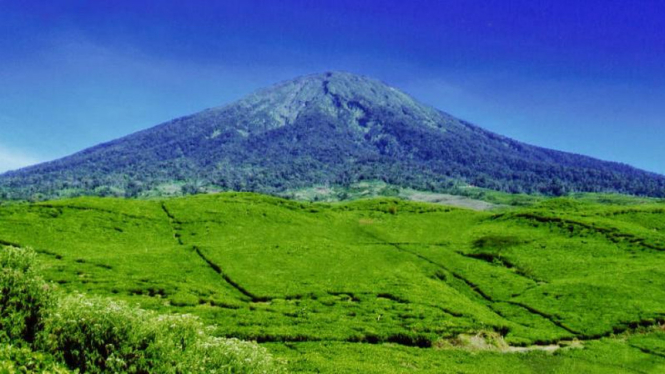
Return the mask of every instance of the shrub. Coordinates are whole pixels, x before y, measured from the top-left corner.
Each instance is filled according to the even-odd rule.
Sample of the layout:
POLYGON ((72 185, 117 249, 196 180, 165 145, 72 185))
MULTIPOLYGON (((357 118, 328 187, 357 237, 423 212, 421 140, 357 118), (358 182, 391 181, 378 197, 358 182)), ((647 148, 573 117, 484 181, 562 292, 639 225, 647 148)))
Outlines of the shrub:
POLYGON ((34 266, 35 255, 34 250, 11 247, 0 248, 0 264, 1 268, 0 279, 0 342, 29 343, 33 342, 37 333, 42 327, 43 322, 47 307, 51 304, 50 288, 36 273, 34 266))
POLYGON ((519 245, 525 242, 517 236, 503 235, 487 235, 482 237, 475 240, 473 244, 475 248, 485 248, 504 249, 519 245))
POLYGON ((0 374, 26 373, 63 374, 71 372, 56 362, 52 356, 42 353, 33 351, 26 347, 17 347, 10 345, 6 345, 0 344, 0 374))
POLYGON ((270 373, 279 371, 277 366, 265 349, 255 344, 232 339, 224 339, 211 336, 209 330, 196 317, 188 315, 161 315, 129 306, 125 303, 79 295, 71 295, 61 299, 53 313, 47 319, 41 343, 42 348, 64 361, 71 369, 78 369, 83 373, 121 372, 129 373, 270 373))
POLYGON ((29 249, 7 247, 0 250, 0 292, 0 373, 32 373, 36 372, 63 373, 68 371, 57 364, 56 360, 81 373, 275 373, 281 369, 264 348, 254 343, 211 336, 211 327, 206 327, 195 317, 188 315, 161 315, 107 299, 76 294, 58 298, 49 296, 53 291, 37 274, 34 267, 35 253, 29 249))

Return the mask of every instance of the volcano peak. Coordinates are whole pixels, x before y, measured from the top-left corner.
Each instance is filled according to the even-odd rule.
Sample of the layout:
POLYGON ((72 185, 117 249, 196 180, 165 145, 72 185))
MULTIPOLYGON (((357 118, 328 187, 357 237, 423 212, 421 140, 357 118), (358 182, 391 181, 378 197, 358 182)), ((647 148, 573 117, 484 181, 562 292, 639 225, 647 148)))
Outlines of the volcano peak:
POLYGON ((363 180, 380 180, 398 186, 425 190, 444 191, 468 185, 510 192, 557 194, 573 191, 614 192, 655 196, 665 196, 665 177, 620 164, 528 145, 490 132, 420 103, 408 95, 378 80, 348 73, 333 71, 299 77, 258 91, 233 103, 186 116, 122 138, 90 148, 66 158, 0 175, 0 191, 21 199, 37 192, 52 197, 64 190, 94 195, 100 189, 121 191, 130 194, 160 190, 161 186, 193 181, 204 187, 274 193, 322 184, 348 185, 363 180))

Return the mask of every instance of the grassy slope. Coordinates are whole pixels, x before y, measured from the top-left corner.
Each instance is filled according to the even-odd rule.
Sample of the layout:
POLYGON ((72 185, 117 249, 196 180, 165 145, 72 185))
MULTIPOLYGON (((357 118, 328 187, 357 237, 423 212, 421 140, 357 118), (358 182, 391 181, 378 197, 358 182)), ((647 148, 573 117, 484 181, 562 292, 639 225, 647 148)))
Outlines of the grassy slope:
POLYGON ((502 372, 655 372, 665 369, 664 334, 655 332, 610 338, 614 334, 665 321, 665 203, 586 197, 577 200, 553 199, 533 206, 499 212, 483 212, 389 199, 362 200, 340 204, 310 204, 251 194, 224 193, 158 201, 83 198, 27 205, 17 204, 0 208, 0 241, 33 247, 41 253, 46 277, 66 289, 109 295, 163 311, 191 312, 218 326, 217 334, 257 340, 291 361, 292 370, 399 372, 415 368, 426 371, 502 372), (508 354, 495 351, 472 352, 467 349, 441 349, 455 345, 457 335, 494 331, 512 345, 551 344, 576 338, 588 340, 582 349, 559 350, 555 355, 539 352, 508 354))

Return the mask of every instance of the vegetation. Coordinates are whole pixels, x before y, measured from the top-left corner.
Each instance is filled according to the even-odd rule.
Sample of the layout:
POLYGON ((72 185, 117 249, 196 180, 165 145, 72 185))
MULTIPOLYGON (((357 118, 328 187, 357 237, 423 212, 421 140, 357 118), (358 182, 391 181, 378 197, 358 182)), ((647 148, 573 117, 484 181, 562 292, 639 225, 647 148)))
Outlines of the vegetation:
POLYGON ((61 374, 72 373, 65 366, 59 363, 51 356, 42 352, 35 352, 28 347, 7 345, 0 343, 0 373, 5 374, 13 374, 18 373, 25 374, 32 373, 55 374, 61 374))
POLYGON ((54 298, 49 286, 35 274, 33 265, 34 251, 5 246, 0 252, 2 301, 0 315, 2 338, 0 342, 0 369, 3 373, 26 372, 68 372, 65 367, 83 373, 275 373, 280 369, 266 351, 255 344, 210 336, 208 329, 196 317, 184 314, 162 315, 129 306, 125 303, 97 297, 88 297, 78 294, 54 298))
POLYGON ((85 150, 69 157, 0 176, 0 199, 38 199, 83 195, 136 197, 160 194, 192 194, 204 191, 235 190, 275 194, 320 185, 348 187, 355 183, 376 180, 404 188, 437 192, 483 193, 466 189, 470 186, 512 193, 533 193, 558 196, 574 192, 608 192, 665 197, 665 177, 620 164, 531 146, 490 132, 419 103, 406 95, 378 81, 343 73, 329 73, 300 78, 259 92, 236 103, 176 119, 147 130, 85 150))
MULTIPOLYGON (((44 278, 56 284, 63 294, 54 302, 38 302, 60 312, 43 314, 21 309, 21 315, 12 314, 11 321, 37 321, 47 342, 29 352, 42 352, 45 364, 63 362, 69 367, 142 367, 156 361, 168 366, 204 361, 198 357, 210 357, 232 363, 239 357, 255 357, 258 365, 272 365, 263 350, 231 339, 255 340, 276 357, 287 360, 290 372, 410 372, 512 373, 625 372, 655 373, 665 371, 665 336, 660 325, 665 322, 665 206, 658 200, 606 195, 583 195, 572 198, 536 199, 521 207, 479 211, 387 198, 334 203, 306 203, 247 193, 223 193, 161 200, 131 200, 107 198, 82 198, 36 203, 16 203, 0 206, 0 241, 6 245, 35 248, 44 278), (124 348, 111 357, 101 341, 122 342, 124 348), (187 343, 184 349, 177 343, 201 332, 205 335, 200 345, 187 343), (67 356, 63 347, 80 347, 86 357, 67 356), (182 314, 194 315, 215 329, 209 332, 195 319, 182 314), (206 342, 220 341, 220 347, 207 347, 206 342), (175 331, 163 327, 178 322, 175 331), (140 311, 127 305, 141 304, 140 311)), ((18 322, 12 322, 4 346, 28 335, 18 322)), ((35 300, 39 300, 39 287, 23 287, 35 300)), ((504 195, 504 207, 512 204, 504 195)))
POLYGON ((43 329, 43 323, 46 311, 49 307, 51 302, 50 293, 50 288, 36 273, 33 265, 35 256, 34 252, 21 250, 10 247, 3 249, 0 253, 0 266, 3 270, 0 274, 0 285, 1 289, 0 304, 0 343, 11 343, 17 341, 23 341, 27 343, 34 343, 38 332, 43 329))

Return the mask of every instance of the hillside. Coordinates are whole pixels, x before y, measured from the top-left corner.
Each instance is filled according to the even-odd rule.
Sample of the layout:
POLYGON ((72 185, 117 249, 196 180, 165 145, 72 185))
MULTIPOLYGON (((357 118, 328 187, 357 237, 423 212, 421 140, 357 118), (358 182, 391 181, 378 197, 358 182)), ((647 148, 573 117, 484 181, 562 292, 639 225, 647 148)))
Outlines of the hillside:
POLYGON ((665 196, 665 177, 639 170, 629 166, 531 146, 493 133, 418 102, 404 93, 379 81, 346 73, 333 72, 302 77, 259 91, 234 103, 173 120, 146 130, 90 148, 65 158, 0 175, 0 198, 62 197, 83 194, 134 196, 217 190, 253 191, 273 194, 319 185, 347 186, 360 181, 376 180, 400 187, 439 192, 469 185, 514 193, 538 193, 556 195, 579 191, 596 192, 614 192, 650 196, 665 196))
POLYGON ((228 193, 159 200, 129 200, 105 198, 78 198, 31 204, 0 205, 0 244, 36 248, 45 278, 67 292, 80 291, 138 304, 161 313, 193 313, 216 327, 215 335, 257 341, 278 357, 285 358, 292 372, 380 373, 387 372, 532 373, 587 372, 591 373, 662 372, 665 368, 665 335, 660 327, 665 321, 665 206, 662 202, 624 199, 601 205, 588 199, 550 199, 516 210, 478 211, 391 199, 362 200, 349 203, 302 203, 249 193, 228 193))

